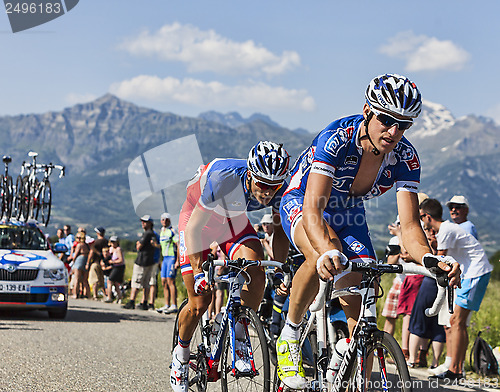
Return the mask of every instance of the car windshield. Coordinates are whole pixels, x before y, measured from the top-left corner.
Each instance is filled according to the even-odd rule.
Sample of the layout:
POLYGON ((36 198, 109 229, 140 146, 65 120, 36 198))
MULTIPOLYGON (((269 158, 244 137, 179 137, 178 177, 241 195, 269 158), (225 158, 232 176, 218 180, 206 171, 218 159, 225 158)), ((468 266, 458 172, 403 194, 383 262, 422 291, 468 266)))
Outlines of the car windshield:
POLYGON ((36 250, 49 250, 48 243, 42 232, 37 227, 19 226, 8 226, 0 225, 0 249, 13 249, 36 250))

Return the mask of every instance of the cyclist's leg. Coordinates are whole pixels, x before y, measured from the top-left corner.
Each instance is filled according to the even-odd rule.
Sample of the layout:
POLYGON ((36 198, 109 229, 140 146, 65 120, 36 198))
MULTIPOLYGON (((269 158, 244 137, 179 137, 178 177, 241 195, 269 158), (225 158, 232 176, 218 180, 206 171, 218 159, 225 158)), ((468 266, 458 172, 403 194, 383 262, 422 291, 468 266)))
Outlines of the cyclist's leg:
MULTIPOLYGON (((264 269, 261 267, 249 267, 247 271, 251 278, 251 283, 244 286, 241 293, 242 303, 247 306, 257 311, 258 308, 263 296, 266 280, 264 269)), ((233 258, 244 258, 250 260, 263 260, 264 256, 261 243, 257 240, 253 239, 244 242, 234 254, 233 258)))
MULTIPOLYGON (((263 260, 264 256, 262 245, 254 229, 245 214, 228 220, 228 226, 231 226, 236 234, 231 238, 227 238, 228 233, 224 233, 225 238, 220 238, 219 242, 221 250, 232 260, 239 258, 244 258, 248 260, 263 260)), ((243 287, 241 294, 242 303, 256 311, 263 297, 266 279, 263 267, 251 267, 246 270, 251 278, 251 283, 243 287)))
POLYGON ((194 289, 194 281, 193 272, 182 275, 188 296, 188 303, 182 310, 179 315, 179 337, 182 341, 189 342, 196 328, 199 321, 207 309, 212 299, 212 294, 208 293, 200 296, 195 294, 194 289))

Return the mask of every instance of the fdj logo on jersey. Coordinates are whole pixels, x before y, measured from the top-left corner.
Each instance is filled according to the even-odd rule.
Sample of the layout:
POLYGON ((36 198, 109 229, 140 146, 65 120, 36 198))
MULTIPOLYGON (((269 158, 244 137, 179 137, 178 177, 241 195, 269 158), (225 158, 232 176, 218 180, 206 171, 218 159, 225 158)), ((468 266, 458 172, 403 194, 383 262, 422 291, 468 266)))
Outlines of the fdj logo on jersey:
POLYGON ((332 156, 337 157, 340 147, 346 143, 349 139, 349 131, 344 129, 338 128, 330 137, 325 144, 324 150, 332 156))
POLYGON ((62 16, 66 12, 68 12, 78 4, 79 0, 4 0, 6 10, 13 33, 29 29, 48 22, 62 16))

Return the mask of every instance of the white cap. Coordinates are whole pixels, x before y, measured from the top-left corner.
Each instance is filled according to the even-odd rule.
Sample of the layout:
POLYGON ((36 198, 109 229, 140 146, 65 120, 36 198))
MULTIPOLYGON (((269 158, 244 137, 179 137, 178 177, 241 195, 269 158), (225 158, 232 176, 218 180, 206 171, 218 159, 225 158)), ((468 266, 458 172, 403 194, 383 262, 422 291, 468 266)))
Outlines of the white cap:
POLYGON ((160 219, 171 219, 171 217, 169 213, 165 212, 166 213, 162 213, 160 217, 160 219))
POLYGON ((115 235, 112 235, 109 239, 110 242, 116 242, 118 239, 119 238, 115 235))
POLYGON ((273 223, 273 219, 272 214, 265 214, 262 218, 260 222, 260 224, 271 224, 273 223))
POLYGON ((464 196, 458 195, 454 195, 447 203, 446 201, 446 205, 448 208, 450 204, 463 204, 469 207, 468 202, 468 201, 464 196))
POLYGON ((153 220, 150 215, 145 215, 141 217, 140 220, 146 222, 153 222, 153 220))

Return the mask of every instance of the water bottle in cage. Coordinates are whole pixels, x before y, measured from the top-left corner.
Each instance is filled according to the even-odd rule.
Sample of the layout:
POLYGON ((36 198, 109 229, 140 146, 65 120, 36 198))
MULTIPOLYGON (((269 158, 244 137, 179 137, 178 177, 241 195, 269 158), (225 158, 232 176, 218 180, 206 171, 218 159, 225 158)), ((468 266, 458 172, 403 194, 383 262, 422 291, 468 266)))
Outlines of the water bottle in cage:
POLYGON ((327 371, 326 377, 328 382, 333 382, 336 374, 340 366, 343 359, 344 354, 347 350, 350 342, 350 338, 345 338, 339 340, 336 344, 332 353, 332 355, 328 366, 327 371))

